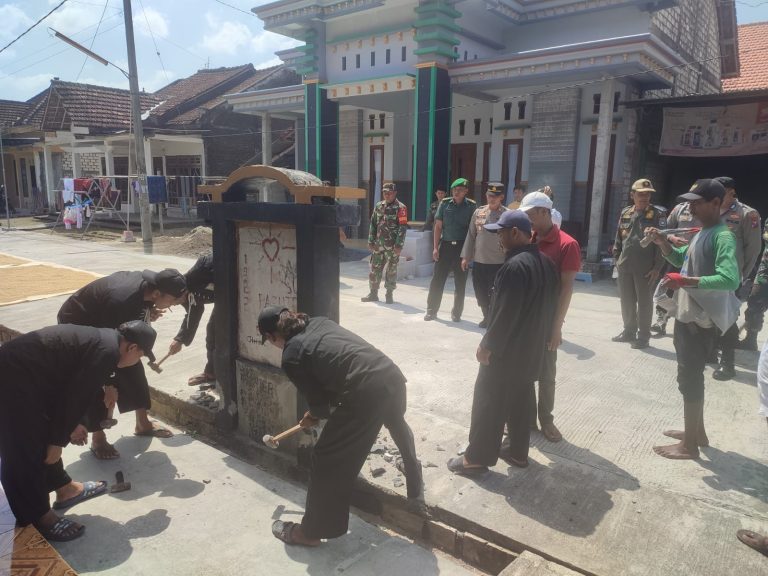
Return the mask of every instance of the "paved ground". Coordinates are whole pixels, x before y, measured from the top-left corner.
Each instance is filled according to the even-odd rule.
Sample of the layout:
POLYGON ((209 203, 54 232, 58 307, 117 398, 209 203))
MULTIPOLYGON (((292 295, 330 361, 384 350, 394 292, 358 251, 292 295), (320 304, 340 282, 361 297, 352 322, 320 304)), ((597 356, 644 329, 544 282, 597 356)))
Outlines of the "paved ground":
MULTIPOLYGON (((360 304, 359 297, 367 292, 365 263, 342 265, 342 321, 397 360, 409 380, 409 418, 424 465, 428 503, 475 522, 512 541, 599 575, 630 574, 700 575, 757 574, 767 569, 768 560, 741 545, 734 536, 739 527, 768 531, 768 429, 758 415, 754 370, 757 354, 737 353, 737 380, 725 383, 713 381, 708 368, 706 416, 712 445, 698 462, 673 462, 656 457, 650 447, 666 440, 659 431, 682 424, 682 403, 675 384, 675 358, 670 336, 652 341, 652 348, 641 352, 609 341, 620 329, 618 300, 611 282, 578 285, 564 333, 565 342, 560 352, 556 420, 566 439, 553 445, 537 434, 532 441, 531 465, 526 471, 499 465, 483 479, 471 480, 451 476, 444 468, 444 461, 465 446, 475 374, 474 351, 480 339, 479 310, 469 294, 463 323, 448 323, 451 293, 447 291, 440 322, 423 323, 427 278, 406 282, 396 292, 397 305, 360 304)), ((19 232, 0 236, 0 251, 100 272, 170 266, 186 269, 192 260, 143 254, 140 246, 98 245, 59 240, 52 243, 36 234, 19 232)), ((181 398, 190 396, 184 380, 203 365, 202 337, 189 350, 170 359, 162 376, 153 376, 150 384, 181 398)), ((62 298, 0 309, 0 323, 22 330, 36 328, 54 317, 62 298)), ((158 324, 160 348, 171 338, 182 317, 177 311, 158 324)), ((392 489, 394 473, 389 471, 375 481, 392 489)))

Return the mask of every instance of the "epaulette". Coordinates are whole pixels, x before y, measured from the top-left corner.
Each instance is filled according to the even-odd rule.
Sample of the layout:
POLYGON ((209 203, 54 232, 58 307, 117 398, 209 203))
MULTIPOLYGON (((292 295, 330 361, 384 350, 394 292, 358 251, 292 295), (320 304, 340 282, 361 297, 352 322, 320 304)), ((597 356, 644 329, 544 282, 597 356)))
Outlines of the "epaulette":
POLYGON ((443 199, 440 203, 446 203, 452 201, 452 196, 447 196, 447 197, 443 199))
POLYGON ((655 208, 662 213, 666 213, 667 211, 667 209, 665 207, 657 205, 651 205, 655 208))
POLYGON ((630 205, 622 209, 621 213, 622 215, 627 212, 631 210, 634 210, 634 205, 630 205))
POLYGON ((475 205, 477 204, 475 200, 469 198, 465 198, 465 201, 467 201, 472 204, 475 205))

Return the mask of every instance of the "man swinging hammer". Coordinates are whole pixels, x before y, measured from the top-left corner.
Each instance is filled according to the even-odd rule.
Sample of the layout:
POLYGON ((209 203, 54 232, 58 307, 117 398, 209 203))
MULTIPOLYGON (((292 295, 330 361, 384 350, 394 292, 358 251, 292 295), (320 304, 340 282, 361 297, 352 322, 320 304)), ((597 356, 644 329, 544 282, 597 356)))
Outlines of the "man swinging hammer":
POLYGON ((258 326, 263 338, 282 350, 282 367, 288 377, 307 400, 309 409, 300 422, 301 427, 310 428, 324 418, 328 420, 313 451, 305 514, 300 524, 276 520, 272 527, 273 534, 285 543, 294 545, 317 546, 322 539, 342 536, 348 529, 350 499, 354 483, 382 426, 386 426, 402 457, 408 498, 420 498, 422 491, 421 467, 416 455, 413 435, 404 418, 406 407, 406 379, 398 367, 388 357, 358 336, 323 317, 310 318, 306 315, 271 305, 259 315, 258 326))

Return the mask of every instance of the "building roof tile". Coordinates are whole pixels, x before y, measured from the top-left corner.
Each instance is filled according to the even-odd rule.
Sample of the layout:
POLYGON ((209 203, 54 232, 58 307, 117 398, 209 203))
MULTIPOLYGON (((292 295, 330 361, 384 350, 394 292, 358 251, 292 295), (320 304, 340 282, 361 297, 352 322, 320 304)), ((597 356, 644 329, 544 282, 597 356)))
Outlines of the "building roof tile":
POLYGON ((738 26, 738 34, 740 73, 737 77, 723 80, 723 92, 729 92, 764 89, 768 89, 768 67, 765 63, 768 52, 768 21, 747 24, 738 26))
POLYGON ((9 126, 19 121, 27 112, 29 106, 28 102, 24 102, 0 99, 0 126, 9 126))

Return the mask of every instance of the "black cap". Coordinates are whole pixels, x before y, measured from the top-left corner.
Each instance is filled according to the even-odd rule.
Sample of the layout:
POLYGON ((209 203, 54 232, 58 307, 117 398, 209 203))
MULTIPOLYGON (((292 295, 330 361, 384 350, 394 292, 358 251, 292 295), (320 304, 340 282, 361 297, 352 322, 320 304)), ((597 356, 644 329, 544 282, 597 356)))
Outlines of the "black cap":
POLYGON ((688 192, 679 196, 680 199, 689 201, 701 199, 708 201, 717 198, 723 199, 725 195, 725 188, 717 179, 698 179, 693 185, 688 192))
POLYGON ((496 223, 486 224, 483 226, 490 231, 497 231, 503 228, 517 228, 530 236, 532 232, 531 223, 528 216, 523 210, 505 210, 496 223))
POLYGON ((140 320, 133 320, 122 324, 118 328, 118 333, 128 341, 137 345, 142 349, 144 353, 151 362, 155 362, 155 357, 152 351, 157 335, 155 330, 146 323, 140 320))
POLYGON ((173 296, 178 298, 186 289, 186 281, 184 277, 178 270, 172 269, 165 269, 159 272, 155 272, 150 270, 143 270, 142 277, 159 291, 173 296))
POLYGON ((262 345, 266 340, 266 333, 274 333, 277 329, 277 325, 280 319, 281 312, 289 310, 287 308, 276 306, 266 306, 260 313, 258 319, 258 327, 259 331, 262 335, 262 345))
POLYGON ((726 176, 721 176, 714 179, 722 184, 724 188, 729 189, 736 189, 736 183, 734 179, 730 177, 726 176))
POLYGON ((504 184, 496 182, 488 182, 486 189, 486 194, 500 195, 504 194, 504 184))

